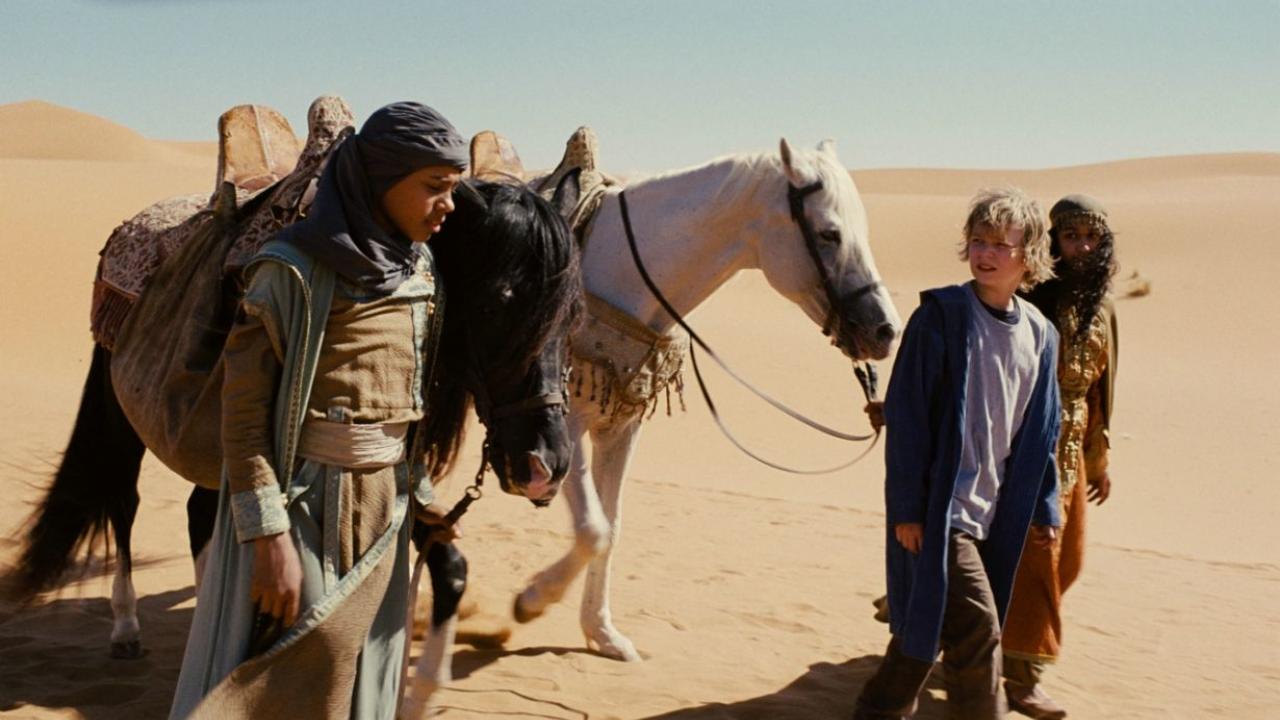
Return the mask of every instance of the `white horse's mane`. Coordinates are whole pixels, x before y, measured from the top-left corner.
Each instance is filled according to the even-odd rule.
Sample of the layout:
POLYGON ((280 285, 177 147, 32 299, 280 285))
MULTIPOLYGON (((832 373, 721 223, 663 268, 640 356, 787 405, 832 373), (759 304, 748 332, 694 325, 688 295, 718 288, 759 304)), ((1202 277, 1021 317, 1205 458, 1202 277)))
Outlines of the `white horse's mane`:
MULTIPOLYGON (((776 193, 776 179, 786 178, 781 159, 777 152, 745 152, 722 155, 700 164, 648 175, 635 176, 627 182, 627 186, 637 186, 701 172, 729 165, 728 172, 712 195, 711 204, 729 206, 751 201, 762 192, 776 193)), ((837 180, 841 174, 847 175, 848 171, 826 153, 809 150, 793 150, 796 158, 815 171, 827 188, 843 187, 837 180)))

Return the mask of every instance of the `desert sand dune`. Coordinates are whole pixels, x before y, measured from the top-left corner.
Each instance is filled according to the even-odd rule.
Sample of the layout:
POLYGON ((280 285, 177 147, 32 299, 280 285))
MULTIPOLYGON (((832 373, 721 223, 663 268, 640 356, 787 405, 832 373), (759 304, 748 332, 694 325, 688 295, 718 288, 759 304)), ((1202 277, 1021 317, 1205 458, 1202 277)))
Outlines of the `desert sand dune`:
MULTIPOLYGON (((1024 186, 1047 205, 1064 192, 1090 191, 1111 207, 1123 270, 1139 269, 1153 284, 1150 296, 1119 302, 1122 342, 1113 456, 1114 497, 1091 514, 1086 572, 1066 600, 1066 651, 1046 686, 1078 718, 1270 718, 1280 704, 1280 526, 1273 522, 1280 491, 1269 475, 1277 463, 1280 341, 1271 324, 1280 218, 1280 154, 1241 154, 1150 159, 1046 170, 855 170, 868 209, 878 265, 904 318, 922 289, 968 277, 954 253, 967 200, 978 187, 1005 182, 1024 186)), ((796 479, 753 465, 721 439, 691 385, 687 412, 651 420, 626 486, 626 524, 614 567, 614 618, 648 659, 624 665, 586 653, 577 625, 576 592, 539 622, 518 628, 505 649, 457 648, 455 688, 443 692, 444 717, 659 718, 676 720, 844 718, 887 642, 886 628, 872 620, 870 601, 884 585, 880 450, 841 475, 796 479)), ((88 306, 97 252, 114 226, 160 197, 213 190, 211 145, 151 141, 105 120, 41 103, 0 106, 0 289, 0 391, 9 429, 0 441, 0 563, 13 558, 19 529, 70 430, 89 356, 88 306)), ((84 578, 28 609, 0 606, 0 714, 6 717, 164 717, 194 604, 183 513, 187 484, 148 459, 135 535, 135 573, 147 656, 134 662, 107 657, 109 572, 91 562, 84 578)), ((775 295, 758 275, 742 275, 692 317, 692 322, 741 372, 823 420, 851 428, 865 427, 853 373, 801 312, 775 295)), ((494 493, 472 509, 462 544, 472 563, 473 593, 485 610, 501 614, 528 577, 569 547, 568 512, 559 501, 546 511, 494 493)), ((777 459, 816 466, 850 457, 859 447, 823 439, 763 408, 713 370, 708 377, 725 416, 748 442, 777 459)), ((944 717, 941 684, 921 704, 921 718, 944 717)), ((472 433, 458 476, 467 475, 478 459, 478 433, 472 433)), ((466 480, 455 476, 441 492, 452 500, 466 480)))

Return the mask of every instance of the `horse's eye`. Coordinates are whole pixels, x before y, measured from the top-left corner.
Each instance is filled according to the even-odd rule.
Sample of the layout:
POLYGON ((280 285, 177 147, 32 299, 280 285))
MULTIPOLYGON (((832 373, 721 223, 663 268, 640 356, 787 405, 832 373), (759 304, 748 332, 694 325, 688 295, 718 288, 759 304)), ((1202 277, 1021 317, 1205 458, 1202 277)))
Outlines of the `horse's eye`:
POLYGON ((841 235, 839 230, 833 229, 820 232, 819 234, 822 239, 827 242, 838 245, 841 243, 841 235))

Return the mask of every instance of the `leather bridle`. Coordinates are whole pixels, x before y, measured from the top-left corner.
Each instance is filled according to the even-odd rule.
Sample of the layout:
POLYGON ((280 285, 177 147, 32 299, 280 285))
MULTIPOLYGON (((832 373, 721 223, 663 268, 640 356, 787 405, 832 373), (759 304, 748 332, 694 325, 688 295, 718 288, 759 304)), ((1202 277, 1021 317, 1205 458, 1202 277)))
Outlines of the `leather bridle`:
MULTIPOLYGON (((825 187, 821 179, 800 188, 788 184, 788 201, 791 217, 798 226, 804 239, 806 248, 817 272, 828 300, 828 312, 822 327, 824 336, 830 336, 839 320, 839 309, 841 305, 834 282, 821 257, 818 244, 818 234, 813 228, 804 211, 805 198, 825 187)), ((876 280, 855 290, 847 300, 852 301, 881 287, 881 282, 876 280)))
POLYGON ((466 513, 471 504, 483 496, 482 489, 485 475, 490 466, 489 453, 492 446, 489 435, 495 422, 522 414, 558 407, 563 414, 568 412, 568 385, 571 366, 568 362, 559 375, 559 388, 533 395, 510 402, 494 406, 483 375, 471 369, 481 367, 468 334, 466 341, 470 359, 468 366, 469 370, 466 385, 469 385, 477 415, 486 433, 481 452, 480 465, 471 485, 465 489, 463 497, 449 510, 444 519, 448 525, 453 525, 466 513))
MULTIPOLYGON (((635 266, 649 291, 673 320, 690 335, 690 357, 700 390, 719 429, 734 446, 753 459, 769 467, 793 474, 826 474, 849 467, 867 455, 879 439, 880 431, 876 430, 873 434, 852 434, 833 429, 798 412, 756 387, 729 367, 696 332, 670 303, 649 274, 640 256, 625 194, 622 190, 618 195, 623 226, 635 266), (848 441, 872 441, 863 452, 851 460, 833 467, 817 469, 797 469, 768 460, 743 445, 731 432, 717 411, 698 366, 695 348, 701 348, 732 378, 755 395, 788 416, 829 436, 848 441)), ((823 325, 823 335, 830 335, 839 319, 839 305, 834 283, 821 259, 817 244, 817 235, 804 213, 804 198, 824 187, 820 180, 801 188, 788 184, 788 201, 792 218, 798 225, 829 301, 829 310, 823 325)), ((877 393, 877 375, 874 365, 868 362, 854 361, 855 374, 868 401, 875 401, 877 393)), ((855 291, 853 296, 857 297, 873 291, 881 285, 876 281, 855 291)))

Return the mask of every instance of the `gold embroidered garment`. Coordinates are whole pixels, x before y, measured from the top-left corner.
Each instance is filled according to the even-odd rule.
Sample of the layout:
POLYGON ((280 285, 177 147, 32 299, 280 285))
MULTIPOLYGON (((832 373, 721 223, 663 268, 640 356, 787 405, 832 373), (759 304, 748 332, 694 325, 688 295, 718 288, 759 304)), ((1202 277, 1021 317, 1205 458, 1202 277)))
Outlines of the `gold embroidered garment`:
POLYGON ((1086 336, 1080 340, 1076 339, 1077 322, 1074 310, 1068 310, 1058 319, 1062 337, 1059 362, 1059 381, 1063 411, 1062 428, 1057 454, 1060 474, 1060 496, 1065 502, 1078 480, 1100 477, 1107 467, 1109 445, 1107 388, 1102 380, 1108 368, 1110 352, 1110 313, 1107 308, 1100 308, 1086 336))
POLYGON ((1088 334, 1078 342, 1075 337, 1076 320, 1073 311, 1057 318, 1061 336, 1058 372, 1062 405, 1062 427, 1057 451, 1063 524, 1055 544, 1027 543, 1024 547, 1002 633, 1002 645, 1007 660, 1024 661, 1023 668, 1056 661, 1062 644, 1062 598, 1080 574, 1083 563, 1085 537, 1087 494, 1083 481, 1100 478, 1107 471, 1109 448, 1109 423, 1118 346, 1112 306, 1106 301, 1092 322, 1088 334))

